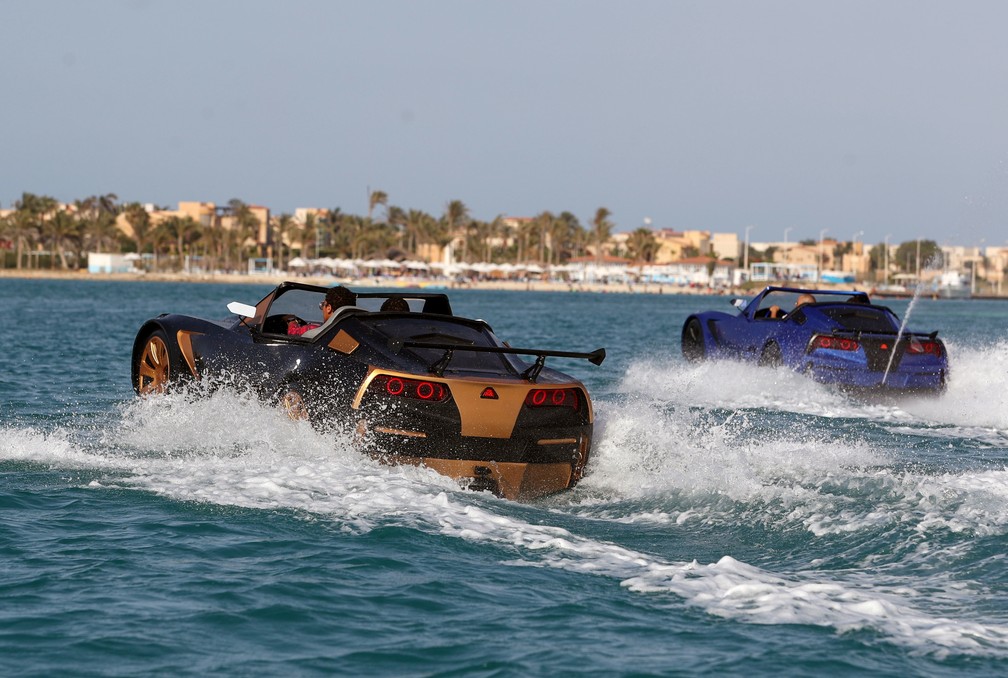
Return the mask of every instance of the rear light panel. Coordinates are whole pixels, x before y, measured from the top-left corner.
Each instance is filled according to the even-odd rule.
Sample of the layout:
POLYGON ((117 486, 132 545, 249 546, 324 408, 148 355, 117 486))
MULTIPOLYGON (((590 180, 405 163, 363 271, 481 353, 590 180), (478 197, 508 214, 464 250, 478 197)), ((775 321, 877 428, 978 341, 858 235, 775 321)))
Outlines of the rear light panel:
POLYGON ((581 398, 578 389, 572 388, 537 388, 529 391, 525 399, 525 406, 531 408, 556 407, 569 407, 576 411, 580 409, 581 398))
POLYGON ((920 341, 911 337, 907 349, 907 354, 916 355, 930 354, 939 357, 943 355, 941 343, 937 341, 929 340, 920 341))
POLYGON ((822 349, 827 349, 853 352, 859 350, 861 344, 856 340, 848 338, 823 335, 817 335, 811 342, 811 350, 822 349))
POLYGON ((399 397, 430 402, 444 402, 450 395, 450 391, 447 385, 436 381, 423 380, 387 375, 379 375, 373 380, 371 388, 376 390, 390 397, 399 397))

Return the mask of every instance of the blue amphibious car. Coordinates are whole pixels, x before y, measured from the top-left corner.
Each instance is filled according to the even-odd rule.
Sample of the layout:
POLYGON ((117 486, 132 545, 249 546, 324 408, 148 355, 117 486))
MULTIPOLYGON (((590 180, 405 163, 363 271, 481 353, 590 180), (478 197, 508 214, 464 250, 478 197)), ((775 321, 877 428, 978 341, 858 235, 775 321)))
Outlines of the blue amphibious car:
POLYGON ((771 366, 783 365, 806 374, 817 381, 855 389, 888 390, 902 392, 938 392, 944 389, 948 372, 947 351, 936 333, 900 332, 901 322, 889 308, 871 303, 867 293, 853 291, 811 290, 769 286, 750 300, 732 299, 738 313, 711 311, 690 315, 684 323, 682 334, 682 354, 690 361, 723 358, 738 359, 771 366))

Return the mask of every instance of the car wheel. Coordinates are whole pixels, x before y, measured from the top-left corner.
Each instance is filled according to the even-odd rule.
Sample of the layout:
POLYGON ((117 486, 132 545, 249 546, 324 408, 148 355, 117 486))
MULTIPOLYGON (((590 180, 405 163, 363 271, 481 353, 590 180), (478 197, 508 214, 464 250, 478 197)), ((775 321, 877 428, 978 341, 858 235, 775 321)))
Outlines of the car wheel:
POLYGON ((156 330, 147 337, 138 360, 136 372, 137 378, 136 390, 141 395, 146 395, 154 393, 164 393, 167 389, 175 375, 166 334, 161 330, 156 330))
POLYGON ((761 366, 774 367, 780 367, 783 363, 783 359, 781 350, 779 346, 776 342, 769 342, 764 348, 761 354, 758 364, 761 366))
POLYGON ((279 405, 290 419, 297 421, 310 421, 310 416, 309 411, 302 394, 299 388, 290 384, 286 389, 282 390, 279 399, 279 405))
POLYGON ((682 336, 682 351, 685 358, 691 362, 696 362, 704 359, 706 355, 703 333, 700 321, 696 318, 691 318, 686 324, 683 329, 682 336))

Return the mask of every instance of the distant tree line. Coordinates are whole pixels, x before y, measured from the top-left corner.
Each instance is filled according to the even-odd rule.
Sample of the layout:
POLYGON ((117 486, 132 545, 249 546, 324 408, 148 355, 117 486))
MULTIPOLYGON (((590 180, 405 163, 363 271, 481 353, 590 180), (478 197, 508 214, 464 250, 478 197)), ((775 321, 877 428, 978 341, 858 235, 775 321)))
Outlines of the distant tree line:
MULTIPOLYGON (((237 198, 218 208, 207 224, 190 217, 174 215, 157 219, 139 202, 122 203, 114 193, 91 196, 63 206, 53 197, 24 192, 9 215, 0 219, 0 243, 3 247, 2 267, 76 269, 86 265, 87 252, 137 253, 147 255, 155 270, 180 270, 186 257, 198 257, 205 270, 244 270, 246 259, 272 253, 280 269, 294 256, 348 258, 421 258, 456 242, 455 260, 465 262, 562 264, 573 258, 591 257, 601 261, 615 228, 610 210, 599 206, 586 227, 570 211, 545 211, 510 226, 502 215, 488 221, 473 218, 462 200, 449 200, 440 216, 390 205, 385 191, 369 191, 367 214, 352 214, 335 207, 308 214, 303 224, 288 213, 270 216, 265 243, 259 240, 262 224, 251 207, 237 198), (116 225, 120 214, 133 231, 130 237, 116 225)), ((932 240, 914 240, 901 243, 890 256, 890 268, 907 272, 941 266, 941 248, 932 240)), ((641 227, 628 234, 623 248, 612 248, 610 253, 643 263, 654 262, 660 246, 652 230, 641 227)), ((871 270, 883 270, 885 245, 881 243, 869 250, 871 270)), ((852 249, 852 243, 835 243, 832 253, 837 260, 852 249)), ((749 261, 773 260, 773 253, 750 250, 749 261)), ((689 246, 682 251, 687 258, 701 253, 689 246)), ((816 240, 802 240, 801 244, 816 245, 816 240)))
MULTIPOLYGON (((370 191, 366 215, 347 213, 336 207, 309 214, 302 224, 289 213, 271 215, 265 243, 259 240, 262 223, 248 204, 234 198, 205 224, 189 216, 174 215, 157 219, 139 202, 121 203, 115 194, 88 197, 63 206, 53 197, 24 192, 9 215, 0 220, 0 238, 5 248, 3 267, 76 269, 86 265, 87 252, 136 253, 149 255, 155 269, 181 269, 185 257, 199 257, 204 270, 240 270, 248 257, 263 256, 269 248, 281 269, 292 256, 350 258, 411 258, 456 242, 455 260, 468 262, 561 264, 575 257, 594 256, 600 259, 614 229, 609 210, 600 206, 586 229, 571 212, 543 212, 510 228, 502 215, 486 222, 472 217, 467 206, 460 200, 448 201, 441 216, 391 205, 384 191, 370 191), (121 214, 132 230, 131 237, 116 225, 121 214)), ((626 255, 644 261, 651 261, 659 248, 652 232, 640 228, 628 238, 626 255)))

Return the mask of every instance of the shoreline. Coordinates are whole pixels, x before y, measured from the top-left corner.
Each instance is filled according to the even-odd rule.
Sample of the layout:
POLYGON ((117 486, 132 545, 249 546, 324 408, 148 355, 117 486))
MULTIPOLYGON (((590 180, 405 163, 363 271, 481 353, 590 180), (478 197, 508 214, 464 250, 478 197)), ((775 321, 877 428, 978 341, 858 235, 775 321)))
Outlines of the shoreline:
MULTIPOLYGON (((571 282, 535 280, 499 280, 489 279, 458 281, 405 276, 401 277, 352 277, 230 273, 206 274, 164 273, 93 273, 83 270, 8 269, 0 269, 0 279, 39 279, 91 281, 107 281, 240 284, 274 286, 284 281, 294 281, 323 286, 340 284, 353 288, 366 288, 452 290, 473 289, 511 291, 642 294, 664 295, 750 296, 762 289, 764 285, 717 289, 650 283, 631 283, 571 282)), ((874 298, 888 300, 913 298, 911 293, 887 293, 873 292, 869 287, 868 292, 874 298)), ((864 285, 817 285, 809 289, 862 289, 864 285)), ((976 294, 970 298, 976 300, 1008 300, 1008 295, 976 294)), ((933 295, 921 295, 925 298, 943 299, 933 295)))
POLYGON ((446 290, 474 289, 516 291, 660 294, 727 295, 740 292, 736 290, 711 290, 707 288, 693 288, 653 283, 592 283, 533 280, 522 281, 510 280, 468 280, 464 282, 440 279, 409 277, 355 277, 225 273, 217 274, 155 273, 90 273, 86 271, 73 271, 26 269, 0 269, 0 279, 52 279, 57 280, 198 283, 275 285, 287 280, 325 286, 340 284, 353 288, 388 288, 446 290))

